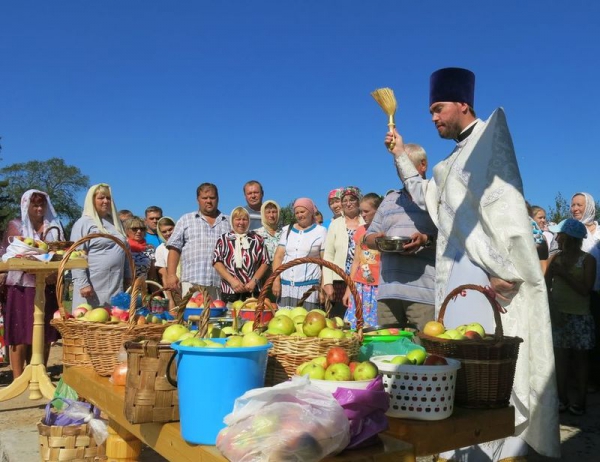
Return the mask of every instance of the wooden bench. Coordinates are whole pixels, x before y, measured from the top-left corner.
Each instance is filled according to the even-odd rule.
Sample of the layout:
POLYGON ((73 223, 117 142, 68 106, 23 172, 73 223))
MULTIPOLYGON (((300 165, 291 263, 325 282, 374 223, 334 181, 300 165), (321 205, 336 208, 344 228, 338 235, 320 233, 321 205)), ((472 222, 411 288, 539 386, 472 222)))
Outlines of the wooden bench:
MULTIPOLYGON (((226 462, 227 460, 215 446, 196 445, 185 442, 180 435, 180 422, 162 423, 130 424, 126 419, 124 413, 124 387, 113 385, 109 380, 96 374, 92 368, 70 367, 63 372, 63 380, 78 392, 80 397, 84 398, 103 410, 109 419, 109 437, 106 444, 106 454, 109 461, 125 461, 130 462, 138 460, 143 442, 168 460, 176 462, 226 462)), ((381 444, 358 450, 346 451, 342 454, 324 459, 330 462, 415 462, 413 446, 390 435, 381 435, 381 444)))

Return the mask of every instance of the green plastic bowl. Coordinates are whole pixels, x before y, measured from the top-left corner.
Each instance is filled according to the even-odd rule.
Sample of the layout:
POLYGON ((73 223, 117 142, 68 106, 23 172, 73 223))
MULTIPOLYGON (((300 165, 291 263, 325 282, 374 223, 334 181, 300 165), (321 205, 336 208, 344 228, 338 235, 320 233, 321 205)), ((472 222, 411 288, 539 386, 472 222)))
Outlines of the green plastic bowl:
POLYGON ((411 339, 415 336, 413 332, 405 331, 401 331, 397 334, 391 335, 363 335, 363 344, 375 343, 388 342, 392 342, 397 340, 401 338, 407 338, 411 339))

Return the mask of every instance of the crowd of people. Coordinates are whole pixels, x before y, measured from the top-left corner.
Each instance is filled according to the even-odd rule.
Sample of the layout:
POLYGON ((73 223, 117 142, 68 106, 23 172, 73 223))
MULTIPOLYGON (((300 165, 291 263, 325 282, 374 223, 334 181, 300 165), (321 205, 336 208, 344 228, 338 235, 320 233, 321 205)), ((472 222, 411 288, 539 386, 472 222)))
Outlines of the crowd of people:
MULTIPOLYGON (((586 392, 600 386, 600 354, 597 341, 600 329, 600 235, 593 196, 577 191, 571 198, 569 219, 549 225, 544 208, 526 204, 515 156, 503 112, 498 109, 485 123, 474 112, 475 75, 466 69, 448 68, 435 72, 430 79, 430 114, 440 137, 456 142, 451 154, 433 168, 432 179, 427 178, 428 162, 424 147, 405 141, 395 129, 387 133, 384 142, 392 156, 401 185, 384 195, 364 193, 356 186, 336 187, 327 194, 331 217, 325 219, 310 198, 302 197, 293 201, 293 222, 282 226, 280 205, 274 200, 264 200, 263 185, 254 179, 243 186, 245 204, 224 215, 220 209, 217 185, 203 182, 196 190, 197 208, 176 220, 163 215, 161 207, 148 206, 142 218, 125 209, 117 211, 109 184, 93 185, 86 194, 82 217, 74 223, 69 240, 93 236, 81 246, 88 255, 88 269, 73 271, 73 306, 86 302, 95 307, 110 304, 111 297, 129 287, 133 278, 143 276, 170 290, 185 294, 193 286, 205 286, 212 297, 231 302, 257 296, 271 272, 299 258, 316 257, 334 264, 355 284, 359 296, 356 300, 341 275, 314 262, 290 265, 274 279, 269 295, 281 306, 296 306, 308 290, 317 288, 303 303, 309 311, 331 301, 333 315, 342 315, 354 328, 359 300, 365 325, 395 324, 419 329, 435 318, 449 291, 466 283, 488 287, 507 311, 503 318, 504 334, 523 338, 512 399, 515 406, 515 436, 478 448, 462 448, 456 453, 441 454, 441 460, 472 453, 472 460, 522 460, 529 444, 542 454, 556 456, 558 449, 558 413, 566 411, 578 416, 585 412, 586 392), (379 252, 378 239, 393 236, 410 237, 402 252, 379 252), (128 250, 134 259, 133 274, 127 259, 128 250), (569 396, 571 384, 576 392, 569 396)), ((1 275, 6 294, 2 304, 14 378, 22 372, 31 345, 34 276, 13 272, 1 275)), ((59 240, 62 227, 46 193, 32 189, 23 194, 21 218, 11 221, 4 237, 3 249, 12 235, 59 240)), ((449 301, 444 322, 449 326, 480 321, 488 333, 494 331, 493 314, 481 308, 483 295, 477 293, 449 301)), ((57 303, 52 293, 54 280, 47 280, 46 347, 58 337, 48 323, 57 303)))

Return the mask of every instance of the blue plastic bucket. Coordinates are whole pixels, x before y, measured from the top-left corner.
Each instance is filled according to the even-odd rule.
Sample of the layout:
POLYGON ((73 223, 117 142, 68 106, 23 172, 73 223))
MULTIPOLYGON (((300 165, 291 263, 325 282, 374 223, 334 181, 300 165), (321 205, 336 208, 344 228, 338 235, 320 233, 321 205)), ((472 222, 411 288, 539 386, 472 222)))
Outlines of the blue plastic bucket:
MULTIPOLYGON (((183 439, 189 443, 214 445, 218 434, 225 426, 223 418, 233 410, 234 401, 249 390, 264 386, 267 363, 268 350, 272 347, 271 343, 255 347, 223 348, 189 347, 181 346, 177 342, 170 346, 176 351, 177 371, 177 382, 180 416, 180 429, 183 439)), ((210 339, 223 344, 227 339, 210 339)))

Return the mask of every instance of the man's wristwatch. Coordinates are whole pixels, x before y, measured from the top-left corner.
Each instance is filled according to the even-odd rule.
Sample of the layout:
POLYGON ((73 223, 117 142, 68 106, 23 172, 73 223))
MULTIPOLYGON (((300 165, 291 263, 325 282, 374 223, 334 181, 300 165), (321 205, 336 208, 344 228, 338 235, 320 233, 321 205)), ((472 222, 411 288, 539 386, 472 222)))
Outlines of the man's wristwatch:
POLYGON ((424 247, 431 247, 435 242, 435 236, 431 235, 427 235, 427 240, 423 246, 424 247))

